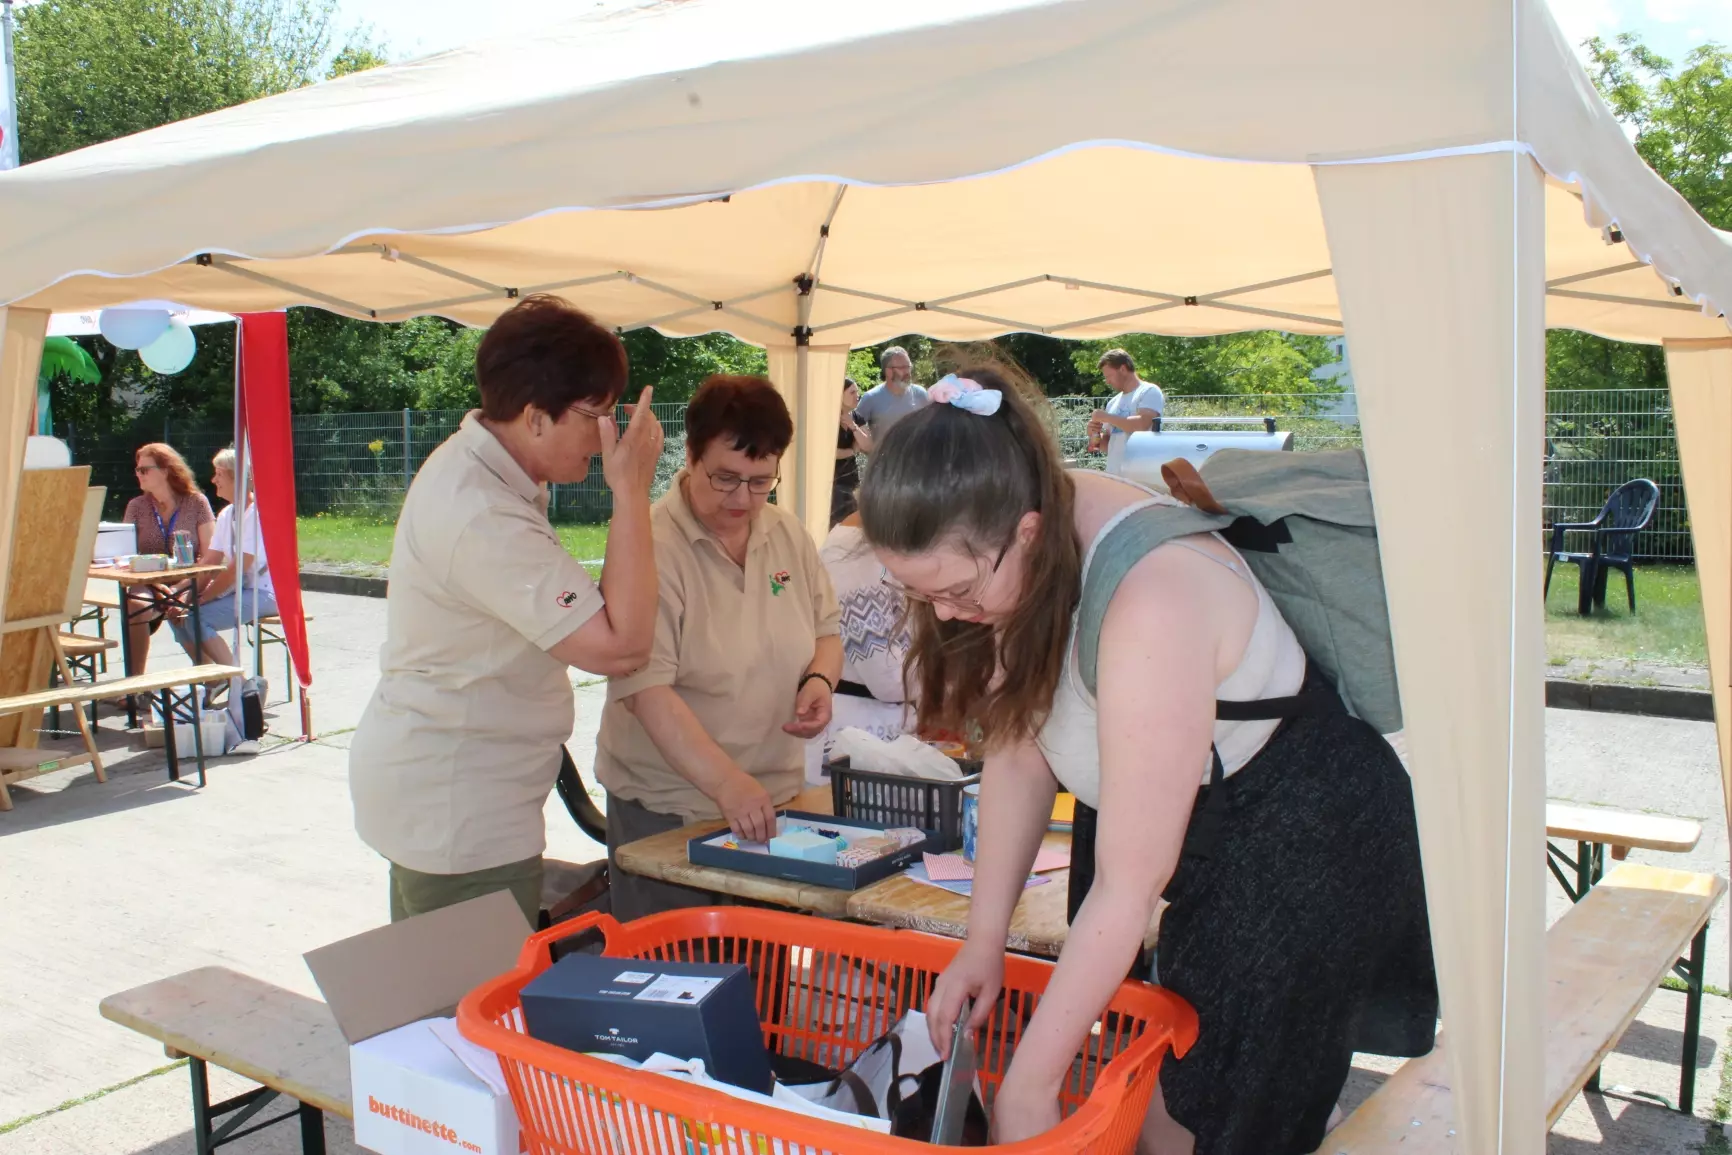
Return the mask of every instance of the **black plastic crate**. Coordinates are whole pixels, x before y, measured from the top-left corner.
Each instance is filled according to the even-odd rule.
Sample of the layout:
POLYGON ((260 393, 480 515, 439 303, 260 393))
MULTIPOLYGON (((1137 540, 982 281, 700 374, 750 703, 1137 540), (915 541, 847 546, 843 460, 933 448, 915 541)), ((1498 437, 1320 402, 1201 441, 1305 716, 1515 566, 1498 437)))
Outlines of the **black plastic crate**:
POLYGON ((980 781, 979 762, 961 761, 966 777, 951 781, 935 781, 852 769, 848 757, 842 757, 825 764, 831 780, 834 815, 876 823, 889 827, 912 827, 936 831, 936 850, 948 852, 962 845, 962 789, 980 781))

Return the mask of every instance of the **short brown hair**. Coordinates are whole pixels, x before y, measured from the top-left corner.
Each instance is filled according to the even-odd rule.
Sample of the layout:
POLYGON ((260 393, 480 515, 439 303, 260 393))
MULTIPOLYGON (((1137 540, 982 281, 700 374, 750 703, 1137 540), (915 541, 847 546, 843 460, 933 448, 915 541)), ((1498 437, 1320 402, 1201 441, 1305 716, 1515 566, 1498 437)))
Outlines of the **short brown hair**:
POLYGON ((686 445, 692 461, 701 458, 711 442, 720 437, 726 437, 733 447, 755 460, 784 454, 793 438, 793 422, 783 398, 766 378, 746 375, 713 375, 705 380, 689 404, 685 415, 686 445))
POLYGON ((1097 368, 1103 368, 1108 365, 1136 372, 1135 362, 1129 353, 1122 349, 1116 348, 1104 352, 1097 361, 1097 368))
POLYGON ((476 375, 484 417, 497 422, 513 421, 531 404, 557 420, 575 404, 586 403, 600 407, 610 406, 624 391, 628 378, 627 356, 620 339, 584 312, 558 296, 540 294, 527 297, 494 321, 476 352, 476 375))
POLYGON ((135 466, 139 458, 150 455, 165 472, 172 492, 180 496, 202 492, 191 469, 180 453, 165 443, 147 443, 135 451, 135 466))

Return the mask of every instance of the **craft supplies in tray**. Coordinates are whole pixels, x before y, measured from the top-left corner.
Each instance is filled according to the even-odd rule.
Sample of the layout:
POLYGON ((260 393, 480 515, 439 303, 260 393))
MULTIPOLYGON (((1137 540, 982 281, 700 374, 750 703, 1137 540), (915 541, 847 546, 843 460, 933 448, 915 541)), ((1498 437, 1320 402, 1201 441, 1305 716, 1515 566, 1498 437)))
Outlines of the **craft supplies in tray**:
POLYGON ((688 842, 688 860, 693 863, 853 891, 887 877, 920 860, 925 851, 940 849, 931 830, 797 811, 779 811, 777 835, 768 844, 745 841, 726 831, 694 838, 688 842))
POLYGON ((952 781, 936 781, 852 769, 849 758, 841 757, 825 765, 832 785, 832 803, 835 814, 844 818, 893 826, 911 826, 936 832, 934 850, 945 851, 960 848, 962 841, 962 793, 965 787, 979 783, 979 762, 960 762, 966 776, 952 781))

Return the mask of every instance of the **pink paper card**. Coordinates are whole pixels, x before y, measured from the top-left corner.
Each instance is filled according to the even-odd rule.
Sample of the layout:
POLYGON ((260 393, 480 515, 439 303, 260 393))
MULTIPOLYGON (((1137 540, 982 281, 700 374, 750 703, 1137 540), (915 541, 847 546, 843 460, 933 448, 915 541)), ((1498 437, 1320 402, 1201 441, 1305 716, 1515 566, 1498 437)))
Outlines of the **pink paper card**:
POLYGON ((935 881, 963 881, 972 880, 974 872, 971 864, 957 854, 940 854, 924 853, 924 863, 929 877, 935 881))
POLYGON ((1068 868, 1070 864, 1070 854, 1068 850, 1043 847, 1037 854, 1030 872, 1038 874, 1060 869, 1068 868))

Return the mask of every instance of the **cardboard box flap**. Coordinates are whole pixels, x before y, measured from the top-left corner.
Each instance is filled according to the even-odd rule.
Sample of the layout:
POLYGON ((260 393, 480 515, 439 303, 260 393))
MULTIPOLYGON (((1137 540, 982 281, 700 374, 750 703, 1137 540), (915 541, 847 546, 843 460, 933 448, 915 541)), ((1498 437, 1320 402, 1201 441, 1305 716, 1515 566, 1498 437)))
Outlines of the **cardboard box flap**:
POLYGON ((512 968, 532 928, 510 892, 500 891, 375 929, 310 951, 303 956, 348 1043, 353 1044, 420 1019, 453 1014, 457 1003, 475 986, 512 968))

